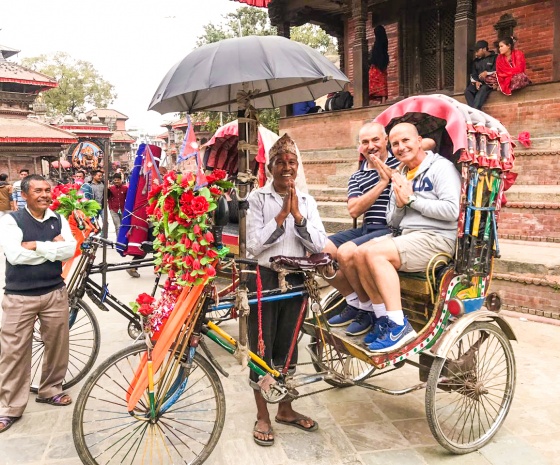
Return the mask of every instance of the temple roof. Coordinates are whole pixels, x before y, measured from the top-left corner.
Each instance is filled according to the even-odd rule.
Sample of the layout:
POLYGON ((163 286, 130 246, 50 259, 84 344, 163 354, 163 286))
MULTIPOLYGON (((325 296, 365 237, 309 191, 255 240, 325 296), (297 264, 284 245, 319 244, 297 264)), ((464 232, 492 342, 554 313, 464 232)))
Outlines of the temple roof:
POLYGON ((94 109, 87 112, 85 114, 89 117, 93 116, 93 114, 95 114, 100 118, 112 117, 116 117, 118 119, 123 119, 127 120, 128 116, 114 109, 98 108, 99 109, 94 109))
POLYGON ((5 46, 0 44, 0 54, 6 59, 20 52, 20 50, 14 49, 10 47, 5 46))
POLYGON ((165 132, 155 137, 158 139, 167 140, 169 136, 169 133, 167 132, 165 132))
POLYGON ((134 143, 136 139, 134 138, 129 134, 125 131, 122 131, 116 130, 111 137, 111 142, 118 143, 125 143, 130 144, 134 143))
POLYGON ((0 118, 0 144, 11 143, 43 143, 66 144, 76 143, 77 139, 76 135, 68 131, 30 119, 14 117, 4 116, 0 118))
POLYGON ((4 61, 0 61, 0 82, 11 82, 36 86, 41 89, 46 89, 58 87, 58 84, 56 80, 44 74, 34 71, 11 62, 4 61))

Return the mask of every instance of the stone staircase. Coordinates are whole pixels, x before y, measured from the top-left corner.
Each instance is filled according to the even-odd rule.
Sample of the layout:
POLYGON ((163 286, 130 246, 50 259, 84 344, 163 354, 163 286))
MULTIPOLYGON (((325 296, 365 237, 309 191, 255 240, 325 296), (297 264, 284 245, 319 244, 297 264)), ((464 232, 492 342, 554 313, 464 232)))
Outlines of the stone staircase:
MULTIPOLYGON (((506 194, 508 203, 501 211, 499 230, 500 259, 496 261, 493 281, 491 290, 500 294, 505 309, 552 318, 560 320, 560 138, 542 138, 536 148, 528 149, 517 148, 515 171, 518 175, 516 182, 506 194)), ((358 156, 355 148, 325 151, 301 151, 309 191, 317 201, 322 219, 328 234, 352 227, 352 220, 348 214, 346 206, 348 177, 358 168, 358 156)))

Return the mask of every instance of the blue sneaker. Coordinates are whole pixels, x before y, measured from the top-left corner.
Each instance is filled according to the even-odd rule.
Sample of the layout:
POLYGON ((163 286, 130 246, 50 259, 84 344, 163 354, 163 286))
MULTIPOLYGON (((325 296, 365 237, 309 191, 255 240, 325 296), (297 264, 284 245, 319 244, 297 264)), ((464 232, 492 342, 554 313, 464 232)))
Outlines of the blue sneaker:
POLYGON ((389 321, 387 316, 384 316, 377 318, 374 317, 374 323, 373 327, 369 333, 365 336, 364 341, 364 345, 368 345, 375 341, 382 335, 385 330, 385 328, 388 324, 388 320, 389 321))
POLYGON ((329 326, 334 327, 340 327, 345 326, 349 324, 354 321, 360 310, 358 308, 348 305, 347 305, 341 313, 329 319, 328 322, 329 326))
POLYGON ((348 327, 345 334, 352 336, 358 336, 367 333, 373 325, 373 321, 374 313, 361 310, 360 309, 354 320, 348 327))
POLYGON ((390 320, 385 330, 382 335, 368 346, 368 349, 373 352, 389 352, 402 346, 415 338, 417 334, 405 317, 404 320, 404 325, 401 326, 390 320))

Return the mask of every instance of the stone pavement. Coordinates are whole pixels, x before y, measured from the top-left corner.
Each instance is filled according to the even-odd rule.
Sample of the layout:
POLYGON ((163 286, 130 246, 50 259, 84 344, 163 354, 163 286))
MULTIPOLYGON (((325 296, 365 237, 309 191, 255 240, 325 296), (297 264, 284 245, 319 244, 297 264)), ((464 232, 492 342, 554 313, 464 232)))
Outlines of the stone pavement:
MULTIPOLYGON (((507 317, 519 340, 513 343, 517 365, 517 386, 512 407, 504 425, 492 442, 480 451, 464 456, 454 456, 438 445, 429 430, 424 409, 424 390, 397 398, 357 387, 332 390, 298 400, 294 404, 297 409, 317 420, 321 426, 317 432, 308 433, 283 425, 274 424, 277 444, 268 448, 259 447, 252 440, 251 431, 255 417, 252 394, 247 384, 247 371, 239 366, 231 356, 213 346, 213 352, 230 376, 222 379, 227 398, 226 421, 222 436, 216 448, 206 463, 210 465, 368 465, 372 464, 395 465, 518 465, 560 464, 560 355, 556 345, 560 339, 560 326, 525 321, 518 316, 507 317)), ((60 408, 34 402, 35 396, 30 394, 30 401, 22 419, 0 437, 0 465, 80 465, 72 440, 71 423, 73 406, 60 408)), ((127 335, 125 320, 115 312, 103 312, 95 309, 100 324, 102 340, 98 363, 131 342, 127 335)), ((150 290, 154 280, 149 269, 142 269, 140 279, 130 278, 123 270, 110 275, 110 290, 124 302, 132 301, 139 292, 150 290)), ((418 383, 417 369, 406 366, 398 371, 378 378, 379 384, 387 387, 400 388, 418 383)), ((227 321, 223 326, 229 333, 236 334, 236 323, 227 321)), ((81 383, 68 391, 75 399, 78 395, 81 383)), ((0 265, 0 283, 3 288, 4 260, 0 265)), ((327 387, 321 383, 307 387, 314 390, 327 387)), ((118 261, 117 254, 109 252, 110 261, 118 261)), ((271 406, 273 416, 277 407, 271 406)))

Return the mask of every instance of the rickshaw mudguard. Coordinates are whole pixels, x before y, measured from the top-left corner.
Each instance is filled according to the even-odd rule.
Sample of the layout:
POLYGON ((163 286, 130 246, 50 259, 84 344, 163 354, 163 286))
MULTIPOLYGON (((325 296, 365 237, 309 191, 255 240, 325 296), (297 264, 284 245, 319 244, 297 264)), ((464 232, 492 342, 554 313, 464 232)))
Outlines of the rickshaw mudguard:
POLYGON ((447 353, 451 350, 451 347, 468 327, 473 323, 479 321, 486 321, 495 322, 505 334, 509 340, 513 340, 518 341, 510 324, 499 314, 486 309, 480 310, 464 315, 449 326, 439 338, 437 341, 428 351, 432 355, 445 358, 447 353))

